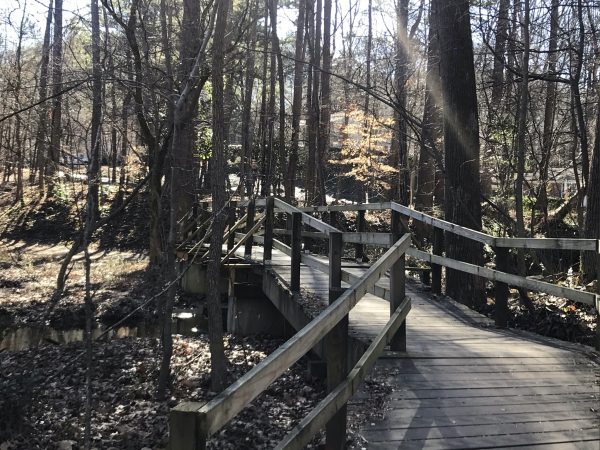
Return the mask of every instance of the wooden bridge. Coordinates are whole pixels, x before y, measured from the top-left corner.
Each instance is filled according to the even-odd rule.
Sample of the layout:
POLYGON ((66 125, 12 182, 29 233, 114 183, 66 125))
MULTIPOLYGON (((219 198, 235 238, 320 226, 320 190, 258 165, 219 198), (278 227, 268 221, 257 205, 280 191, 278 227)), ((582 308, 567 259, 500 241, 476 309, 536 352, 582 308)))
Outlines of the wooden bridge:
MULTIPOLYGON (((588 239, 524 239, 496 237, 455 225, 392 202, 386 203, 297 208, 273 197, 237 203, 231 210, 244 209, 239 220, 232 213, 226 236, 223 265, 235 257, 261 270, 263 292, 298 332, 268 357, 207 404, 183 402, 172 410, 170 421, 170 449, 205 449, 206 441, 311 349, 323 357, 327 368, 327 396, 282 439, 277 449, 303 449, 320 430, 326 430, 327 449, 343 449, 346 441, 346 406, 349 401, 359 404, 366 395, 359 385, 371 370, 393 388, 384 420, 365 424, 361 430, 367 448, 506 448, 510 447, 600 449, 600 404, 598 355, 593 349, 507 328, 509 286, 542 292, 600 309, 598 295, 512 274, 508 266, 508 248, 590 251, 599 259, 599 241, 588 239), (443 268, 463 271, 495 282, 495 319, 489 319, 442 295, 443 268), (443 256, 443 233, 452 233, 490 246, 497 253, 496 268, 477 266, 443 256), (407 256, 428 263, 430 275, 431 289, 406 281, 407 256), (433 228, 432 253, 414 247, 408 221, 419 221, 433 228), (343 232, 312 214, 355 212, 357 232, 343 232), (390 211, 390 233, 377 233, 365 231, 365 211, 390 211), (315 318, 302 316, 301 296, 310 293, 318 312, 315 318), (364 263, 365 246, 381 247, 386 251, 372 264, 364 263), (319 239, 326 241, 322 254, 308 251, 302 240, 314 242, 319 239), (350 244, 355 247, 355 262, 342 257, 350 244), (276 228, 276 223, 285 223, 286 227, 276 228)), ((193 225, 179 251, 186 255, 201 249, 206 238, 198 239, 199 232, 193 225)))

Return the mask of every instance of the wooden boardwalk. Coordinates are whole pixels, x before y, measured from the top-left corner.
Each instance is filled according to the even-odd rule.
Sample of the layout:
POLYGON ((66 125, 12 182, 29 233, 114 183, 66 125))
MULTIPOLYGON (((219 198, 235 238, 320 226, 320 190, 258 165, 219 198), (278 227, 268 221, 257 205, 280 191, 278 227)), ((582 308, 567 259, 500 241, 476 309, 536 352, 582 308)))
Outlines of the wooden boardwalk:
MULTIPOLYGON (((380 449, 506 448, 510 447, 600 449, 600 372, 596 354, 589 348, 538 336, 522 331, 496 329, 492 321, 447 298, 435 298, 416 285, 408 284, 407 295, 411 297, 412 309, 407 320, 407 353, 385 353, 372 373, 373 379, 383 379, 393 389, 382 421, 366 423, 361 430, 367 448, 380 449)), ((389 318, 389 303, 380 297, 367 293, 350 313, 350 335, 367 341, 379 333, 389 318)), ((301 287, 327 302, 328 274, 303 264, 301 270, 301 287)), ((272 267, 279 277, 290 280, 290 259, 283 253, 273 249, 272 267)), ((344 267, 346 272, 359 277, 367 267, 344 267)), ((389 281, 383 277, 378 283, 379 293, 388 293, 389 281)), ((252 259, 262 262, 262 247, 253 247, 252 259)), ((350 402, 359 404, 369 394, 360 390, 350 402)), ((321 257, 320 262, 327 264, 327 259, 321 257)))

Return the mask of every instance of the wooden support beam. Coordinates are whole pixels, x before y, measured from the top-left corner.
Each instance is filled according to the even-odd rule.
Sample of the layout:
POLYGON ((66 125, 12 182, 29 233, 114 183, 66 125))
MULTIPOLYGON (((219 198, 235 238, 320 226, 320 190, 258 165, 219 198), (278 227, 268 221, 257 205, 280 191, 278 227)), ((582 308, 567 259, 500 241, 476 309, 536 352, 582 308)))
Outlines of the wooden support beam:
MULTIPOLYGON (((250 231, 254 225, 255 219, 255 203, 253 199, 251 199, 248 204, 247 212, 246 231, 247 234, 250 231)), ((251 257, 253 243, 251 235, 246 242, 244 255, 247 257, 251 257)))
POLYGON ((227 242, 227 250, 231 250, 235 244, 235 235, 233 231, 236 223, 236 216, 237 218, 236 209, 236 202, 231 200, 230 204, 228 217, 229 231, 226 242, 227 242))
MULTIPOLYGON (((498 328, 507 328, 509 315, 508 302, 509 288, 507 284, 501 281, 496 281, 495 292, 495 323, 498 328)), ((509 251, 507 248, 495 247, 496 255, 496 269, 502 272, 509 272, 509 265, 508 261, 509 257, 509 251)))
POLYGON ((205 416, 198 413, 203 404, 195 402, 185 402, 177 405, 170 411, 169 418, 169 450, 205 450, 207 437, 205 422, 205 416))
MULTIPOLYGON (((325 341, 327 368, 327 391, 332 393, 346 377, 348 366, 347 356, 348 352, 348 314, 328 333, 325 341)), ((329 246, 329 305, 333 304, 342 293, 341 284, 341 261, 343 250, 342 233, 330 233, 329 246)), ((342 405, 329 421, 326 428, 326 450, 341 450, 345 448, 346 439, 347 411, 346 405, 342 405)))
POLYGON ((600 240, 596 240, 596 256, 596 295, 595 303, 596 315, 596 339, 595 346, 596 350, 600 351, 600 240))
MULTIPOLYGON (((360 233, 367 231, 366 230, 365 210, 359 210, 357 214, 357 231, 360 233)), ((364 248, 364 244, 360 243, 356 243, 355 248, 355 258, 361 261, 365 258, 364 248)))
MULTIPOLYGON (((392 266, 390 270, 390 317, 404 301, 406 296, 405 291, 405 256, 403 253, 392 266)), ((392 338, 390 344, 391 351, 406 351, 406 324, 404 321, 398 331, 392 338)), ((400 240, 402 236, 401 231, 402 225, 399 211, 392 210, 391 214, 391 223, 392 239, 396 241, 400 240)), ((404 236, 410 239, 411 235, 407 233, 404 236)))
POLYGON ((290 287, 291 291, 295 293, 300 291, 300 279, 301 249, 302 235, 301 237, 302 217, 302 213, 298 212, 293 212, 292 217, 291 244, 291 276, 290 287))
POLYGON ((265 213, 266 217, 265 224, 265 229, 263 245, 264 246, 263 261, 265 264, 270 263, 272 258, 273 238, 274 216, 274 198, 269 196, 266 200, 266 208, 265 213))
MULTIPOLYGON (((431 276, 432 280, 431 283, 432 293, 439 295, 442 293, 442 266, 438 264, 431 264, 431 276)), ((433 227, 433 253, 440 256, 443 254, 444 248, 444 233, 442 229, 437 228, 433 227)))

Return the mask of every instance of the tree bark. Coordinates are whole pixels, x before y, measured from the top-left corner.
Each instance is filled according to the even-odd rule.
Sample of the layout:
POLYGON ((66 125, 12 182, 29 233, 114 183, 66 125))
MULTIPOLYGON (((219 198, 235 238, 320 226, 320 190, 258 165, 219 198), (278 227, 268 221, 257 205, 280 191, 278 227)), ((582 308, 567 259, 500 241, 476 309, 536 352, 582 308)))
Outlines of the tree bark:
POLYGON ((306 10, 306 0, 299 0, 298 9, 298 15, 296 28, 295 56, 293 98, 292 105, 292 131, 290 152, 285 187, 285 195, 288 202, 295 199, 295 191, 297 171, 300 133, 300 120, 302 109, 303 65, 305 44, 304 39, 305 16, 306 10))
POLYGON ((52 49, 52 94, 54 97, 52 103, 51 133, 50 137, 49 158, 47 166, 48 184, 48 191, 49 196, 53 196, 54 184, 54 178, 58 169, 61 148, 62 124, 62 99, 60 95, 62 87, 62 16, 63 0, 55 0, 54 15, 54 27, 52 49))
POLYGON ((324 0, 323 19, 323 35, 322 58, 321 87, 321 101, 319 119, 318 156, 317 167, 317 204, 326 205, 325 176, 325 168, 329 151, 330 135, 331 101, 330 76, 331 68, 331 13, 332 7, 331 0, 324 0))
MULTIPOLYGON (((544 115, 544 120, 539 174, 539 185, 535 207, 535 211, 539 211, 544 221, 548 222, 548 198, 547 191, 549 167, 552 155, 552 151, 554 138, 554 124, 557 90, 556 82, 551 81, 546 81, 546 89, 544 115)), ((558 45, 559 17, 559 0, 552 0, 550 16, 550 35, 548 47, 548 55, 546 63, 546 71, 549 75, 555 73, 558 57, 557 49, 558 45)), ((537 222, 534 216, 533 223, 537 222)))
MULTIPOLYGON (((398 105, 398 109, 406 111, 407 93, 408 69, 410 45, 407 28, 408 26, 408 0, 397 0, 396 9, 397 31, 396 29, 395 84, 394 89, 396 98, 395 101, 398 105)), ((394 132, 396 136, 394 140, 398 148, 391 150, 397 153, 398 168, 398 174, 396 191, 395 196, 401 204, 409 206, 410 200, 410 176, 408 152, 407 127, 406 121, 401 114, 395 113, 395 121, 394 132)))
POLYGON ((211 240, 207 270, 208 286, 207 302, 209 317, 209 334, 211 357, 211 385, 213 391, 218 392, 222 390, 226 384, 226 358, 224 352, 220 289, 219 285, 223 234, 228 215, 226 204, 224 180, 225 173, 223 116, 224 112, 223 100, 224 42, 226 31, 229 0, 218 0, 217 18, 213 42, 212 63, 212 108, 213 116, 212 121, 213 135, 212 139, 213 147, 211 170, 211 184, 213 207, 213 219, 211 240))
MULTIPOLYGON (((590 180, 589 187, 587 191, 587 205, 585 225, 585 237, 587 238, 600 240, 600 143, 600 102, 597 107, 596 122, 596 133, 591 165, 590 172, 590 180)), ((588 281, 597 276, 599 270, 598 265, 599 257, 596 252, 584 252, 583 257, 584 279, 588 281)), ((600 286, 600 279, 596 281, 600 286)))
MULTIPOLYGON (((47 153, 47 144, 46 142, 48 130, 48 104, 45 100, 40 106, 37 134, 36 135, 36 151, 37 159, 35 167, 37 168, 39 176, 38 181, 38 187, 42 193, 45 189, 45 177, 47 153)), ((53 1, 49 0, 48 9, 42 51, 42 57, 40 67, 39 101, 44 100, 48 94, 48 73, 50 58, 50 35, 52 20, 53 8, 52 10, 53 1)), ((33 182, 35 177, 35 171, 32 170, 33 177, 30 182, 33 182)))
MULTIPOLYGON (((439 57, 439 35, 437 23, 438 17, 435 3, 431 2, 429 14, 429 28, 427 58, 427 67, 424 105, 418 168, 418 186, 415 201, 415 209, 430 214, 435 203, 439 205, 443 203, 437 194, 439 192, 443 195, 443 189, 436 189, 436 185, 443 182, 442 167, 438 167, 436 172, 436 159, 433 152, 440 148, 440 144, 442 132, 441 99, 439 95, 441 88, 439 57)), ((419 241, 423 242, 425 237, 430 238, 430 228, 419 223, 415 230, 419 241)))
MULTIPOLYGON (((481 231, 481 196, 479 163, 479 131, 473 53, 470 23, 469 4, 468 0, 433 0, 439 12, 440 48, 440 62, 444 107, 444 141, 446 180, 445 189, 445 217, 447 221, 481 231)), ((484 285, 482 279, 453 270, 447 270, 447 294, 459 301, 471 306, 481 305, 484 300, 484 285)), ((446 240, 446 249, 448 257, 478 265, 483 265, 483 245, 449 233, 446 240)))

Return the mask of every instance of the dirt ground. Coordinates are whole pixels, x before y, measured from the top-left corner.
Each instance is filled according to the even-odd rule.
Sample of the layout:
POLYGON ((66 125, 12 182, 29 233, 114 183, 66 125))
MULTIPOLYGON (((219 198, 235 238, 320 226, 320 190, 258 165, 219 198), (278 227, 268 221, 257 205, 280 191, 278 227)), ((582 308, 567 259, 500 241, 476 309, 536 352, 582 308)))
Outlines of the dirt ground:
MULTIPOLYGON (((85 291, 85 278, 82 255, 78 255, 74 260, 69 273, 65 294, 56 305, 51 305, 49 301, 56 286, 56 277, 62 261, 68 250, 67 243, 60 242, 55 244, 0 241, 0 325, 0 329, 33 324, 48 323, 52 328, 61 329, 83 326, 84 320, 83 304, 85 291)), ((146 254, 129 251, 101 250, 95 247, 92 251, 92 285, 97 319, 104 324, 109 325, 158 290, 160 277, 155 276, 147 270, 148 262, 146 254)), ((148 309, 133 317, 132 321, 141 319, 143 314, 149 314, 148 309)))

